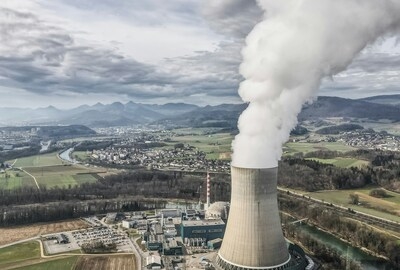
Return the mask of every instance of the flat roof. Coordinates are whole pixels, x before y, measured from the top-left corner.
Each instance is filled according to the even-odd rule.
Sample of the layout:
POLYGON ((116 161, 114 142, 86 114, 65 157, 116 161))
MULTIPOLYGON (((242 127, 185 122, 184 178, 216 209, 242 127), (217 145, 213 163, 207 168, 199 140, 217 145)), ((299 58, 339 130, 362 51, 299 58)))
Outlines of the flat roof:
POLYGON ((217 219, 213 220, 192 220, 182 221, 182 225, 185 227, 196 226, 203 226, 218 225, 222 225, 226 224, 221 220, 223 219, 217 219))

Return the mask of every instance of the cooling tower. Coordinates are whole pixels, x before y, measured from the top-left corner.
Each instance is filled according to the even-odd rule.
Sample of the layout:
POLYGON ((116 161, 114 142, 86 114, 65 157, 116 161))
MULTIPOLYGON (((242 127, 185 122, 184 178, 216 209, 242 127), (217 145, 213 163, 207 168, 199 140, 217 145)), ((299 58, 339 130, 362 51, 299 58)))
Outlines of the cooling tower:
POLYGON ((259 269, 286 269, 289 265, 290 257, 285 239, 282 232, 277 201, 277 168, 270 168, 254 169, 234 167, 232 165, 231 170, 232 185, 231 196, 231 205, 225 233, 221 247, 216 260, 218 266, 223 269, 228 270, 259 269))

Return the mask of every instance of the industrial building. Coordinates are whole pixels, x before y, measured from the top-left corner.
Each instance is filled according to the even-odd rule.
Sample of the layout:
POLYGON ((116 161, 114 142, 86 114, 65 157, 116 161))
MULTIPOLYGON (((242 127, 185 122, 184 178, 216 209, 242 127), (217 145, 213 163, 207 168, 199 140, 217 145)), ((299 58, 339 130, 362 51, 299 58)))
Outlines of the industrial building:
POLYGON ((248 269, 269 270, 304 270, 308 264, 304 254, 299 247, 294 247, 286 242, 282 231, 277 202, 277 168, 241 168, 232 166, 231 171, 232 185, 230 210, 224 238, 216 259, 216 265, 219 269, 228 270, 244 270, 248 269))
POLYGON ((205 243, 208 241, 218 238, 223 238, 225 231, 225 224, 220 218, 215 220, 183 220, 181 224, 181 237, 185 243, 189 243, 191 239, 204 239, 205 243))
POLYGON ((163 244, 163 254, 166 255, 173 255, 175 256, 179 255, 183 255, 183 246, 178 243, 175 239, 167 239, 163 244))

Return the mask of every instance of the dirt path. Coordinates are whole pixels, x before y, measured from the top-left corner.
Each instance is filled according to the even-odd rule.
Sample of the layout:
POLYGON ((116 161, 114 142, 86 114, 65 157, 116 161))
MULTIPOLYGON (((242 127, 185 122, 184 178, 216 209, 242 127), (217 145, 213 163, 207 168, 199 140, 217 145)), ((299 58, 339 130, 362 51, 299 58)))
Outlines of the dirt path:
POLYGON ((25 170, 21 167, 19 169, 24 172, 28 175, 32 177, 33 178, 38 189, 40 192, 40 188, 36 179, 35 176, 34 176, 25 170))

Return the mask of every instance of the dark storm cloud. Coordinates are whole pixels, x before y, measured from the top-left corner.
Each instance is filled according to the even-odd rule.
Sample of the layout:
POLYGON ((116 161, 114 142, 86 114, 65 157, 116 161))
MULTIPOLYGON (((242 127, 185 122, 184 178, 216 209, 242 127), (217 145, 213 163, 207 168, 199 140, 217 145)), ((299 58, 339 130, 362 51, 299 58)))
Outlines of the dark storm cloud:
POLYGON ((251 30, 262 18, 263 12, 258 6, 256 0, 238 0, 234 1, 230 0, 222 0, 218 1, 212 0, 207 0, 202 2, 202 13, 212 28, 217 32, 230 36, 238 38, 244 38, 251 30))

